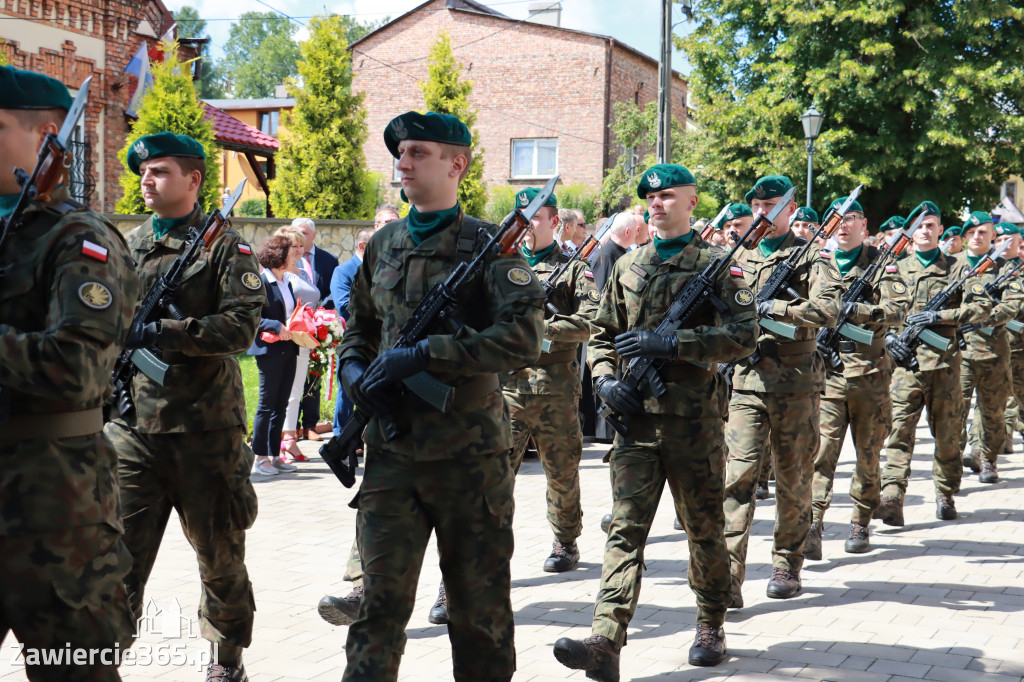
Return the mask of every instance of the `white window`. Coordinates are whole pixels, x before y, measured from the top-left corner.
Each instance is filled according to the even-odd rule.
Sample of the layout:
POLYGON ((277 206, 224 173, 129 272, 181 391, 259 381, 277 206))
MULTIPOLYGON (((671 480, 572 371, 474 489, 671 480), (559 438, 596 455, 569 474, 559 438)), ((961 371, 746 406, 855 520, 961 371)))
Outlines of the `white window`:
POLYGON ((1016 204, 1017 198, 1017 181, 1011 181, 1004 183, 1002 196, 1009 198, 1012 203, 1016 204))
POLYGON ((545 177, 550 177, 557 174, 558 138, 538 138, 536 139, 526 139, 512 140, 512 177, 538 178, 545 177))
POLYGON ((279 111, 267 111, 258 113, 260 131, 275 138, 278 132, 279 116, 279 111))

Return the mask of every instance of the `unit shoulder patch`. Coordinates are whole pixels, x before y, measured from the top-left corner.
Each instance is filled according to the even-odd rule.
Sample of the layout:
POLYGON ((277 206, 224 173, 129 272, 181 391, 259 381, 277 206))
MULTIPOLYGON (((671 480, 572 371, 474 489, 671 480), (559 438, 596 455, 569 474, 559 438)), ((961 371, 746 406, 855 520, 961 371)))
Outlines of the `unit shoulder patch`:
POLYGON ((109 289, 104 285, 98 282, 93 281, 82 284, 78 289, 78 296, 82 303, 88 307, 95 310, 104 310, 111 306, 113 297, 109 289))
POLYGON ((893 293, 899 295, 905 294, 907 291, 907 286, 903 282, 899 281, 894 281, 890 283, 890 288, 893 293))
POLYGON ((519 286, 527 286, 532 280, 532 275, 526 270, 522 268, 516 267, 509 270, 507 274, 508 280, 513 284, 519 286))
POLYGON ((251 290, 258 290, 261 286, 261 278, 254 273, 250 272, 247 272, 242 275, 241 279, 243 286, 251 290))
POLYGON ((735 294, 734 299, 736 303, 742 306, 748 306, 753 302, 754 298, 752 292, 748 289, 741 289, 735 294))

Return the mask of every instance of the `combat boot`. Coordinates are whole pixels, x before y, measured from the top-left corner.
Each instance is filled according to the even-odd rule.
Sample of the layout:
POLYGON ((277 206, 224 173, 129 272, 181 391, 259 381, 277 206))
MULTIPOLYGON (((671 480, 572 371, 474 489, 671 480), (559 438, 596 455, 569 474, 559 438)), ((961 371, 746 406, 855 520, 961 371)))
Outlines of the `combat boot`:
POLYGON ((714 666, 725 659, 727 652, 724 628, 698 624, 694 644, 689 650, 688 661, 690 665, 699 666, 714 666))
POLYGON ((208 667, 205 680, 208 682, 248 682, 248 678, 243 664, 239 661, 236 665, 224 665, 217 663, 211 663, 208 667))
POLYGON ((437 600, 430 610, 428 616, 428 621, 433 624, 448 624, 448 605, 446 591, 443 581, 439 588, 439 594, 437 600))
POLYGON ((780 599, 787 599, 796 596, 801 590, 801 582, 798 574, 793 573, 789 569, 777 568, 773 568, 773 573, 766 590, 766 594, 769 598, 780 599))
POLYGON ((981 473, 981 467, 978 462, 978 459, 973 452, 969 455, 965 453, 963 457, 963 466, 966 468, 970 468, 975 473, 981 473))
POLYGON ((600 523, 600 527, 603 533, 608 534, 612 520, 612 514, 609 513, 603 516, 600 523))
POLYGON ((867 527, 858 523, 852 522, 850 530, 850 536, 846 541, 844 547, 845 552, 850 553, 865 553, 870 551, 869 535, 867 527))
POLYGON ((755 491, 755 498, 758 500, 766 500, 769 496, 769 490, 767 482, 758 482, 755 491))
POLYGON ((805 558, 815 560, 822 560, 822 526, 820 522, 812 522, 811 524, 803 546, 803 553, 805 558))
POLYGON ((936 494, 936 500, 937 506, 936 513, 936 517, 941 520, 955 520, 957 517, 957 512, 955 507, 955 503, 951 495, 936 494))
POLYGON ((983 460, 981 466, 981 471, 979 475, 979 482, 987 484, 991 484, 999 482, 999 477, 996 468, 996 463, 983 460))
POLYGON ((902 500, 896 497, 882 495, 880 499, 880 503, 874 514, 874 518, 880 519, 884 524, 898 527, 904 525, 904 518, 902 500))
POLYGON ((685 526, 677 515, 674 519, 673 528, 678 531, 682 531, 685 532, 685 526))
POLYGON ((555 540, 553 544, 551 554, 545 561, 542 568, 546 572, 566 572, 575 568, 579 562, 580 556, 577 544, 574 542, 562 543, 561 541, 555 540))
POLYGON ((554 657, 567 668, 586 671, 586 677, 601 682, 619 682, 619 664, 621 647, 604 636, 594 635, 581 641, 562 637, 554 644, 554 657))
POLYGON ((731 576, 730 599, 729 608, 743 608, 744 604, 742 593, 742 584, 736 575, 731 576))
POLYGON ((327 622, 336 626, 351 625, 357 617, 363 594, 363 588, 361 584, 354 587, 352 591, 344 597, 325 596, 320 601, 317 608, 319 615, 327 622))

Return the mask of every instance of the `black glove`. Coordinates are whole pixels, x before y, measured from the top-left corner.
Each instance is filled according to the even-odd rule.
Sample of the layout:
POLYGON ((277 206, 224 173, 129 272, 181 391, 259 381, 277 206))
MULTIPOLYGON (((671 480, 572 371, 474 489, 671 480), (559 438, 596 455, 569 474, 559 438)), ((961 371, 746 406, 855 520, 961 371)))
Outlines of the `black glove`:
POLYGON ((631 358, 639 356, 673 359, 678 356, 678 341, 675 334, 663 335, 650 331, 631 331, 615 336, 615 349, 618 355, 623 358, 631 358))
POLYGON ((906 324, 909 326, 919 325, 920 326, 928 326, 936 323, 940 321, 940 312, 936 311, 925 311, 909 315, 906 319, 906 324))
POLYGON ((157 341, 160 331, 160 326, 159 321, 155 321, 148 323, 134 322, 125 343, 125 348, 129 349, 142 348, 151 348, 157 346, 157 341))
POLYGON ((772 314, 773 300, 767 301, 758 301, 756 305, 757 312, 759 317, 764 317, 771 318, 772 314))
POLYGON ((390 349, 379 355, 368 367, 360 383, 361 389, 367 396, 377 393, 381 393, 385 388, 397 386, 402 380, 412 376, 426 369, 429 359, 429 344, 427 339, 423 339, 411 347, 390 349))
POLYGON ((885 342, 887 350, 898 363, 905 364, 911 359, 912 353, 909 347, 905 344, 893 333, 887 333, 885 337, 885 342))
POLYGON ((361 390, 362 379, 366 372, 367 366, 362 360, 350 359, 342 363, 339 370, 340 379, 345 393, 357 408, 371 416, 375 416, 386 413, 389 407, 389 396, 384 395, 376 396, 368 396, 361 390))
POLYGON ((850 301, 841 304, 840 313, 842 317, 847 318, 854 316, 857 312, 858 306, 857 302, 850 301))
POLYGON ((643 402, 639 392, 624 381, 616 379, 610 375, 602 375, 595 380, 595 392, 599 397, 617 412, 628 415, 639 413, 643 411, 643 402))

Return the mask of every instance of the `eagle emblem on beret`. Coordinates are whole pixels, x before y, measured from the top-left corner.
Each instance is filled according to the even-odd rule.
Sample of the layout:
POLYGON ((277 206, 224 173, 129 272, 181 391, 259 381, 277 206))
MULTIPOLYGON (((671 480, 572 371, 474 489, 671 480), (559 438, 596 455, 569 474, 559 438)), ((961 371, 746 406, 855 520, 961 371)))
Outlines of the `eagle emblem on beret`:
POLYGON ((141 160, 146 160, 149 156, 149 151, 144 142, 140 140, 133 145, 133 150, 136 154, 141 160))
POLYGON ((757 184, 754 188, 754 193, 758 198, 763 199, 767 193, 763 184, 757 184))
POLYGON ((972 215, 970 220, 971 224, 975 225, 979 225, 979 220, 977 216, 972 215))
POLYGON ((518 195, 518 202, 520 206, 526 208, 529 204, 529 199, 526 193, 523 192, 518 195))
POLYGON ((662 185, 662 182, 660 178, 656 173, 652 172, 646 178, 649 186, 656 189, 662 185))
POLYGON ((727 211, 724 216, 725 220, 730 220, 734 219, 734 215, 732 210, 727 210, 727 211))
POLYGON ((396 118, 391 124, 392 131, 396 138, 400 140, 406 139, 408 135, 408 131, 403 120, 400 118, 396 118))

